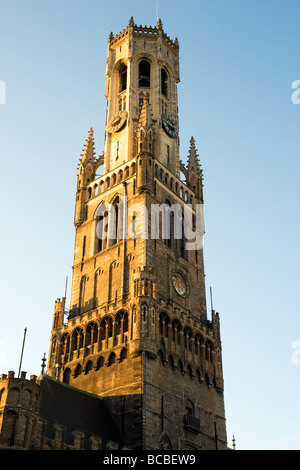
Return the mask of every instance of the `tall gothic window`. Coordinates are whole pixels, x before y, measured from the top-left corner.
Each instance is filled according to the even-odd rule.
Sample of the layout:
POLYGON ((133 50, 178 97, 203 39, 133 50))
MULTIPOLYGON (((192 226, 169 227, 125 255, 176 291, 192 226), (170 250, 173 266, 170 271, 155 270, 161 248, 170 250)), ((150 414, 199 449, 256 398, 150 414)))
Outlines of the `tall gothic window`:
POLYGON ((139 87, 143 87, 148 88, 150 87, 150 68, 151 70, 150 63, 146 60, 142 60, 139 64, 139 87))
POLYGON ((106 211, 107 205, 103 203, 98 207, 96 215, 96 238, 97 242, 95 248, 97 253, 108 248, 113 246, 117 243, 122 239, 122 206, 120 203, 120 198, 116 197, 113 202, 111 206, 106 211))
POLYGON ((178 320, 174 319, 172 323, 172 340, 178 344, 180 344, 181 329, 181 325, 178 320))
POLYGON ((59 354, 64 356, 68 354, 70 350, 70 335, 67 333, 65 333, 62 337, 60 341, 60 352, 59 354))
POLYGON ((70 368, 68 368, 64 370, 63 377, 63 382, 67 384, 69 384, 70 380, 71 372, 70 368))
POLYGON ((162 336, 167 337, 169 336, 168 326, 170 322, 168 315, 164 312, 162 312, 159 317, 159 331, 162 336))
POLYGON ((148 321, 147 320, 147 318, 148 308, 146 304, 143 304, 141 308, 142 320, 144 322, 148 321))
POLYGON ((119 311, 117 315, 115 321, 115 327, 116 345, 117 343, 117 338, 121 343, 124 342, 124 334, 128 332, 128 316, 127 312, 123 311, 119 311), (117 337, 120 336, 119 338, 117 337))
POLYGON ((167 73, 165 69, 161 69, 161 90, 162 94, 166 97, 168 97, 168 77, 167 73))
POLYGON ((114 201, 109 216, 109 246, 112 246, 119 242, 119 197, 117 197, 114 201))
POLYGON ((86 329, 86 347, 91 346, 92 346, 97 342, 98 338, 98 325, 94 322, 93 322, 89 324, 86 329))
POLYGON ((120 77, 119 86, 119 92, 125 91, 127 87, 127 66, 124 64, 123 63, 120 67, 119 72, 119 79, 120 77))

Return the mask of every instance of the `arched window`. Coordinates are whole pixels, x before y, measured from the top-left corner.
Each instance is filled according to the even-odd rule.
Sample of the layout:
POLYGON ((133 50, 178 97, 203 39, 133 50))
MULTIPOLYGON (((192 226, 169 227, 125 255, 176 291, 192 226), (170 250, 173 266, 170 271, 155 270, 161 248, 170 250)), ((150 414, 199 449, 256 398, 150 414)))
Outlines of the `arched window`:
POLYGON ((205 347, 205 356, 207 361, 212 362, 212 355, 213 347, 211 342, 209 341, 207 341, 205 347))
POLYGON ((158 356, 160 359, 163 365, 166 365, 166 359, 164 354, 162 350, 159 350, 158 352, 158 356))
POLYGON ((192 343, 191 341, 192 337, 192 333, 190 329, 191 328, 186 327, 184 330, 184 347, 189 350, 193 349, 192 348, 192 343))
POLYGON ((120 236, 120 229, 119 222, 120 216, 119 218, 120 213, 119 208, 120 201, 119 197, 116 197, 113 202, 109 214, 109 245, 110 247, 114 245, 118 242, 121 237, 120 236))
POLYGON ((211 386, 211 382, 209 377, 207 373, 205 375, 205 381, 208 387, 210 388, 211 386))
POLYGON ((183 363, 181 359, 178 360, 178 365, 179 369, 182 374, 183 376, 185 372, 184 369, 183 363))
POLYGON ((127 312, 123 311, 121 311, 116 315, 115 324, 115 331, 116 341, 118 336, 121 336, 117 339, 120 340, 117 342, 124 342, 124 334, 128 332, 128 316, 127 312))
POLYGON ((150 63, 146 60, 142 60, 139 64, 139 87, 143 87, 148 88, 150 87, 150 63))
POLYGON ((179 321, 175 319, 172 323, 172 339, 175 343, 180 344, 180 339, 181 325, 179 321))
POLYGON ((188 364, 187 369, 188 373, 191 379, 192 377, 193 379, 194 375, 192 369, 193 368, 189 365, 191 364, 188 364))
POLYGON ((194 406, 193 402, 189 399, 186 399, 185 406, 185 414, 189 414, 194 415, 194 406))
POLYGON ((96 221, 96 246, 95 248, 97 253, 107 248, 108 229, 109 219, 108 206, 104 203, 100 203, 98 207, 97 208, 95 215, 96 221))
POLYGON ((51 355, 52 357, 55 353, 56 349, 56 345, 57 341, 55 335, 52 340, 51 349, 51 355))
POLYGON ((77 378, 82 372, 82 368, 80 364, 79 363, 76 367, 74 377, 77 378))
POLYGON ((117 266, 117 264, 115 261, 110 265, 109 270, 109 276, 108 295, 108 300, 109 302, 113 300, 117 295, 117 290, 114 294, 113 289, 113 285, 114 271, 117 266))
POLYGON ((87 374, 91 371, 92 371, 93 366, 92 361, 88 361, 88 362, 85 369, 85 373, 87 374))
POLYGON ((63 377, 63 383, 69 384, 70 382, 71 370, 68 368, 64 370, 63 377))
POLYGON ((100 324, 100 341, 108 340, 111 336, 112 338, 112 329, 113 325, 112 318, 110 317, 106 317, 104 318, 103 318, 100 324))
POLYGON ((142 320, 144 322, 148 321, 147 320, 147 318, 148 308, 146 304, 143 304, 141 308, 142 320))
POLYGON ((97 253, 104 250, 108 247, 112 247, 122 239, 123 224, 122 211, 122 207, 121 202, 119 197, 117 196, 111 204, 101 203, 98 207, 96 211, 96 251, 97 253))
POLYGON ((120 355, 120 360, 118 361, 123 362, 127 357, 127 349, 125 348, 123 348, 120 355))
POLYGON ((127 66, 124 64, 123 63, 120 67, 119 72, 119 92, 125 91, 127 87, 127 66))
POLYGON ((89 324, 86 329, 86 346, 90 346, 97 342, 98 332, 98 327, 96 323, 94 322, 93 322, 89 324))
POLYGON ((103 227, 102 228, 102 233, 100 234, 99 232, 98 245, 98 251, 101 251, 106 249, 107 248, 108 228, 108 212, 106 211, 99 219, 99 226, 103 227))
POLYGON ((62 337, 60 341, 60 355, 65 355, 69 353, 70 349, 70 335, 67 333, 65 333, 62 337))
MULTIPOLYGON (((175 242, 178 240, 175 240, 175 219, 177 221, 177 206, 176 209, 176 214, 174 211, 174 207, 168 199, 163 205, 162 218, 161 228, 162 232, 161 234, 163 242, 170 248, 174 250, 175 242)), ((176 235, 178 231, 178 228, 176 228, 176 235)))
POLYGON ((162 68, 161 71, 161 91, 164 96, 168 97, 168 75, 165 69, 162 68))
POLYGON ((195 337, 195 355, 198 355, 200 359, 201 351, 201 346, 203 343, 202 336, 200 334, 196 334, 195 337))
POLYGON ((111 353, 108 360, 108 364, 106 365, 110 366, 115 363, 115 357, 116 359, 115 353, 111 353))
POLYGON ((100 357, 97 362, 96 370, 100 370, 104 365, 104 360, 103 356, 100 356, 100 357))
POLYGON ((79 328, 79 327, 75 329, 72 336, 72 350, 73 352, 83 348, 83 332, 82 328, 79 328))
POLYGON ((95 309, 99 304, 99 289, 100 281, 99 279, 101 274, 101 270, 102 269, 98 268, 95 273, 94 278, 94 286, 93 301, 93 305, 95 309))
POLYGON ((184 227, 184 217, 182 213, 181 220, 181 236, 179 242, 179 253, 182 258, 187 259, 186 242, 184 227))
POLYGON ((159 317, 159 331, 162 336, 167 337, 168 337, 168 326, 170 322, 168 315, 164 312, 162 312, 159 317))
POLYGON ((170 365, 173 371, 175 369, 175 365, 173 356, 170 354, 168 358, 168 362, 170 365))
POLYGON ((137 309, 135 305, 132 310, 132 324, 136 324, 136 317, 137 309))

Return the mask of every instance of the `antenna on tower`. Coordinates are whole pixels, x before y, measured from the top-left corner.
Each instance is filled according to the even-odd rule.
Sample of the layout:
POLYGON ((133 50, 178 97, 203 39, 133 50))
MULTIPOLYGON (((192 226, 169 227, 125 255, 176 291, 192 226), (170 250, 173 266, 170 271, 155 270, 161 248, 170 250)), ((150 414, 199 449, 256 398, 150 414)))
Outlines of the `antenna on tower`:
POLYGON ((211 306, 211 311, 213 311, 213 304, 212 291, 212 287, 210 287, 210 292, 211 306))
POLYGON ((27 329, 25 326, 24 332, 22 348, 21 353, 20 361, 19 365, 18 378, 20 377, 21 368, 23 355, 24 348, 26 335, 27 329))
POLYGON ((65 296, 64 296, 66 300, 67 292, 67 288, 68 280, 68 276, 66 276, 65 291, 65 296))

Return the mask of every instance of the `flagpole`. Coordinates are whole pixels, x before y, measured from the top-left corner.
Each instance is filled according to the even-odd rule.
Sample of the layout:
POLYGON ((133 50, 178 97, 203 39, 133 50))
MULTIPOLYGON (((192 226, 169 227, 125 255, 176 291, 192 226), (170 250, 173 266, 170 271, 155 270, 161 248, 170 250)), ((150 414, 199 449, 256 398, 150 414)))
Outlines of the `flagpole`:
POLYGON ((26 335, 27 329, 26 327, 24 330, 24 334, 22 348, 20 360, 18 375, 18 379, 20 377, 21 367, 23 355, 24 348, 26 335))

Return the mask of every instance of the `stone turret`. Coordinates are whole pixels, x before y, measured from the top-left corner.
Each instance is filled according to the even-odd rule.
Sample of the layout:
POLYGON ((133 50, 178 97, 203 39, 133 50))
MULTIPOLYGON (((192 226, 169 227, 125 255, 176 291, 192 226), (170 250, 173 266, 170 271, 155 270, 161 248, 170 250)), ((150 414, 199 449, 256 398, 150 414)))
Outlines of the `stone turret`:
POLYGON ((95 178, 96 167, 95 154, 95 150, 93 132, 92 127, 89 132, 89 136, 83 149, 83 152, 79 161, 78 172, 78 176, 76 198, 75 217, 74 221, 75 227, 83 223, 86 217, 86 208, 85 203, 89 196, 86 186, 95 178))
POLYGON ((9 371, 8 374, 2 374, 0 381, 0 400, 1 404, 0 411, 0 449, 10 448, 17 449, 27 449, 31 447, 32 431, 34 430, 38 415, 40 396, 40 384, 35 375, 30 376, 30 380, 26 379, 26 372, 21 372, 20 378, 16 378, 14 371, 9 371))

